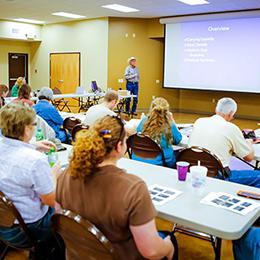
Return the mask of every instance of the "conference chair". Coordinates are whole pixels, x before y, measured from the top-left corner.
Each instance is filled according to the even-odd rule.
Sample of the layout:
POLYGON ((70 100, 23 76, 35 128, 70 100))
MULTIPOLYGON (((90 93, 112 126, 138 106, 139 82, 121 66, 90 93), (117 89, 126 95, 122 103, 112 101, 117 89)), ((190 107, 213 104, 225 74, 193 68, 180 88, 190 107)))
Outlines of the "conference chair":
POLYGON ((201 165, 207 167, 208 171, 207 176, 210 177, 215 177, 219 175, 221 175, 221 177, 227 177, 226 174, 225 170, 221 162, 215 154, 204 148, 194 146, 190 148, 187 148, 179 152, 177 159, 177 161, 186 161, 190 163, 190 166, 198 165, 199 160, 201 165))
POLYGON ((72 133, 72 131, 75 126, 79 124, 81 124, 81 120, 74 117, 66 117, 68 118, 64 119, 63 124, 63 128, 67 130, 71 135, 72 133))
POLYGON ((78 132, 84 129, 89 129, 89 126, 87 125, 82 124, 78 124, 73 127, 71 135, 72 135, 72 141, 75 141, 76 135, 78 132))
POLYGON ((127 139, 127 151, 130 159, 132 159, 132 155, 133 153, 137 156, 144 159, 154 159, 161 154, 162 158, 163 166, 167 166, 165 159, 164 154, 159 144, 158 144, 149 137, 145 135, 139 134, 134 134, 127 139))
MULTIPOLYGON (((59 98, 61 99, 56 99, 52 100, 52 104, 60 111, 63 111, 66 107, 68 110, 68 112, 72 112, 71 111, 68 105, 69 101, 64 99, 65 98, 59 98)), ((59 88, 55 87, 53 90, 53 94, 55 95, 59 95, 62 94, 62 93, 59 88)))
MULTIPOLYGON (((208 171, 207 176, 210 177, 216 177, 220 175, 223 179, 226 175, 225 170, 221 162, 216 155, 215 155, 208 150, 200 147, 193 146, 193 147, 182 150, 177 157, 177 161, 185 161, 190 163, 190 166, 198 165, 198 161, 200 161, 200 165, 207 167, 208 171)), ((201 232, 181 226, 175 223, 173 228, 173 232, 177 232, 192 236, 201 239, 211 242, 213 248, 216 255, 218 254, 218 247, 220 242, 219 239, 214 236, 201 232)))
POLYGON ((114 249, 110 241, 103 235, 101 231, 90 222, 82 217, 68 210, 62 210, 62 211, 53 215, 51 221, 52 228, 62 237, 65 243, 66 247, 66 259, 71 260, 80 260, 84 259, 99 260, 109 260, 116 259, 114 253, 114 249))
POLYGON ((28 242, 26 247, 18 247, 12 244, 7 241, 2 240, 2 241, 4 245, 3 251, 2 251, 0 256, 0 260, 4 260, 7 253, 10 248, 20 249, 29 251, 32 258, 36 260, 36 254, 39 249, 39 244, 35 238, 33 236, 24 221, 22 217, 11 200, 10 201, 6 195, 2 192, 0 190, 0 227, 3 228, 11 228, 15 225, 18 225, 23 232, 28 242), (17 220, 19 224, 14 224, 15 220, 17 220))

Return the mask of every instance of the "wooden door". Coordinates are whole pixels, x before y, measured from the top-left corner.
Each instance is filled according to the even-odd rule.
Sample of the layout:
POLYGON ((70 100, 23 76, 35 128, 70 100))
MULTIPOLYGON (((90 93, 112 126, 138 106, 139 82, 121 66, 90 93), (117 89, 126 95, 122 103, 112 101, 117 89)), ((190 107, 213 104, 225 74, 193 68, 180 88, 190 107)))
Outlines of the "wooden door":
POLYGON ((9 73, 9 86, 10 90, 9 93, 11 93, 11 89, 12 87, 15 83, 18 77, 23 77, 25 78, 27 83, 28 83, 28 54, 20 53, 9 53, 8 55, 9 73))
POLYGON ((67 93, 75 93, 78 86, 80 86, 80 53, 53 53, 51 54, 50 55, 50 85, 52 89, 57 88, 64 94, 67 93))

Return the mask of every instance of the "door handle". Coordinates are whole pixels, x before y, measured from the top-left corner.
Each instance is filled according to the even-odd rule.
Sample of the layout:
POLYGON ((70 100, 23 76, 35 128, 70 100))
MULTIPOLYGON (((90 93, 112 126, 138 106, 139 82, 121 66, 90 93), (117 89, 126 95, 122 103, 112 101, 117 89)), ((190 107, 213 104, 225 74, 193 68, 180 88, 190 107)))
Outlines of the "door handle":
POLYGON ((65 81, 63 80, 58 80, 58 82, 63 83, 65 81))

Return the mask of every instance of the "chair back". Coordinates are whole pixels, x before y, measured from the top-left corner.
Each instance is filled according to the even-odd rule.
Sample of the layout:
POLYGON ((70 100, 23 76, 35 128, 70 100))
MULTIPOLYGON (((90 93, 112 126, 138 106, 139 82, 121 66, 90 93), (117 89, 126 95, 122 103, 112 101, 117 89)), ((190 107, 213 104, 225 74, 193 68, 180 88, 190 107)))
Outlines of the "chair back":
MULTIPOLYGON (((3 228, 12 228, 16 219, 18 222, 20 227, 24 232, 27 237, 29 243, 28 247, 32 247, 37 245, 37 242, 35 238, 34 238, 29 230, 26 225, 22 217, 11 200, 2 192, 0 190, 0 227, 3 228)), ((4 241, 6 244, 10 244, 8 242, 4 241)))
POLYGON ((78 132, 84 129, 89 129, 89 126, 81 123, 79 124, 78 124, 73 127, 71 135, 72 135, 72 140, 75 141, 76 135, 78 132))
POLYGON ((132 159, 132 155, 133 153, 137 156, 141 158, 148 159, 155 159, 158 155, 162 155, 163 164, 166 165, 165 161, 164 154, 160 146, 153 140, 149 137, 145 135, 139 134, 134 134, 127 139, 127 149, 129 157, 132 159))
POLYGON ((72 133, 72 131, 74 127, 78 124, 81 124, 81 120, 74 117, 69 117, 65 119, 63 123, 63 125, 64 129, 68 130, 71 135, 72 133))
POLYGON ((223 175, 221 176, 226 176, 225 170, 221 162, 216 155, 212 153, 208 150, 204 148, 193 146, 193 147, 182 150, 179 154, 177 158, 177 161, 186 161, 190 163, 190 166, 198 165, 199 160, 201 165, 207 167, 208 171, 207 176, 210 177, 214 177, 218 175, 219 172, 223 175))
POLYGON ((114 254, 114 249, 110 241, 91 223, 87 220, 76 214, 68 210, 62 210, 62 211, 53 215, 51 220, 51 224, 53 228, 56 232, 60 234, 64 241, 66 246, 66 258, 72 260, 80 260, 84 259, 99 260, 99 259, 110 260, 115 259, 114 254))
POLYGON ((50 127, 48 123, 41 117, 37 115, 36 116, 37 127, 35 129, 35 134, 36 136, 37 129, 41 129, 46 140, 47 139, 51 139, 55 138, 55 132, 52 127, 50 127))
POLYGON ((61 90, 58 88, 56 87, 52 89, 53 91, 54 96, 55 95, 62 94, 61 90))

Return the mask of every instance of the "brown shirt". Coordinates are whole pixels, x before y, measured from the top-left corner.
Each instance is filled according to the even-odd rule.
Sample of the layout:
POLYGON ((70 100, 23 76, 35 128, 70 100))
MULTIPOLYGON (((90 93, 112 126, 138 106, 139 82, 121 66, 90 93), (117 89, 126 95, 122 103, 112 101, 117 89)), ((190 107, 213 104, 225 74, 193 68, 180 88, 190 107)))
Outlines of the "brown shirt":
POLYGON ((129 174, 113 165, 101 167, 95 172, 84 180, 80 179, 76 179, 70 176, 67 170, 57 179, 56 198, 57 202, 61 204, 62 208, 71 210, 85 218, 91 222, 100 229, 108 239, 112 242, 119 259, 125 259, 130 260, 143 258, 138 251, 129 228, 129 225, 137 226, 147 223, 156 217, 156 211, 152 203, 146 184, 137 176, 129 174))

